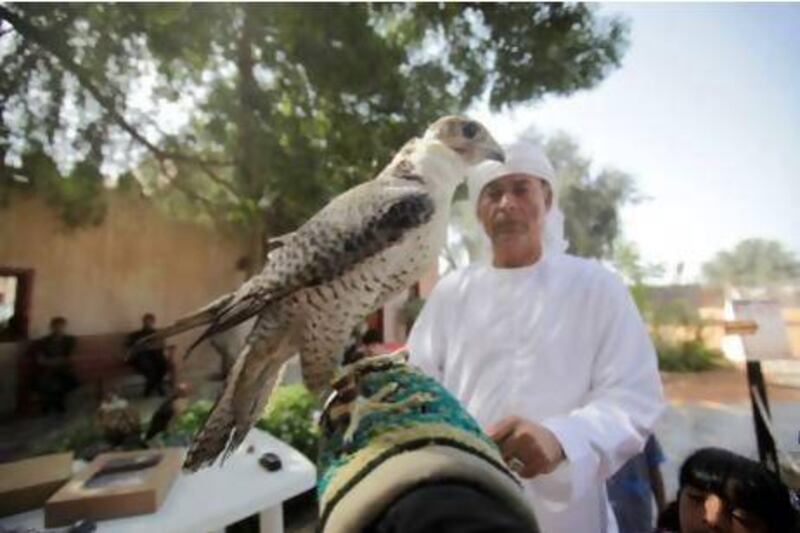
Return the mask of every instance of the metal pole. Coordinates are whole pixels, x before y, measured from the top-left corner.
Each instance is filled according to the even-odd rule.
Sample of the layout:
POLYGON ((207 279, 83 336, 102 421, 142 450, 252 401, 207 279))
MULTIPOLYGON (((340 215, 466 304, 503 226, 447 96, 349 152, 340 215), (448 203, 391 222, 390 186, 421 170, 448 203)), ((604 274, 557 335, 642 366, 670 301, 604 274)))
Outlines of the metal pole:
POLYGON ((775 442, 769 430, 767 417, 771 417, 760 361, 747 361, 747 369, 748 389, 751 393, 750 395, 760 462, 768 469, 780 476, 780 471, 775 442), (759 399, 765 413, 759 406, 759 399), (758 394, 758 399, 754 396, 758 394))

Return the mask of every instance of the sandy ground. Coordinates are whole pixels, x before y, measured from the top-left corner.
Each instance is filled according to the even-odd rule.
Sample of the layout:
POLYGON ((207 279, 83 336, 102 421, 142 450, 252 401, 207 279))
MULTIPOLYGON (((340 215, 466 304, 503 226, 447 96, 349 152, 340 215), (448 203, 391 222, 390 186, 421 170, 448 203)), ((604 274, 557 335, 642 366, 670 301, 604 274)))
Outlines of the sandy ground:
MULTIPOLYGON (((661 373, 662 381, 664 385, 665 395, 672 405, 695 404, 724 404, 744 402, 749 401, 746 373, 736 368, 730 368, 699 373, 682 374, 678 373, 661 373)), ((800 388, 777 385, 768 383, 768 395, 769 401, 787 402, 800 402, 800 388)))
MULTIPOLYGON (((677 487, 677 473, 683 460, 695 449, 707 446, 723 447, 757 460, 758 455, 745 371, 734 368, 693 374, 662 374, 666 398, 670 406, 656 429, 656 434, 665 450, 666 462, 661 466, 669 496, 674 494, 677 487)), ((800 388, 774 385, 768 382, 767 393, 779 448, 788 453, 800 454, 800 388)))

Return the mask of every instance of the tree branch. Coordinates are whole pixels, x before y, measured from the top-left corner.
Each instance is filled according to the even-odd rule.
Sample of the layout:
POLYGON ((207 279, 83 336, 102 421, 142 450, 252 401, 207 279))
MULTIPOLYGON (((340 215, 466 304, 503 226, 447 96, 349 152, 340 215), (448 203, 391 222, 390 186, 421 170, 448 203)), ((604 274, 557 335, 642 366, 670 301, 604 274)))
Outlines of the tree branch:
POLYGON ((170 180, 170 185, 182 194, 187 197, 190 201, 201 205, 203 208, 214 221, 217 226, 222 227, 225 221, 219 214, 219 206, 209 199, 190 187, 186 186, 179 178, 170 180))
POLYGON ((205 175, 215 183, 219 185, 229 192, 234 198, 238 198, 240 194, 232 184, 210 169, 209 164, 204 161, 197 160, 189 161, 188 162, 196 164, 201 169, 205 175))
POLYGON ((65 69, 74 75, 85 90, 89 92, 106 111, 114 122, 144 147, 160 162, 168 159, 195 164, 216 183, 222 186, 235 197, 239 196, 238 191, 229 183, 215 173, 210 167, 215 166, 232 166, 233 162, 209 160, 177 152, 166 151, 151 142, 126 120, 118 110, 113 97, 104 93, 99 86, 95 84, 90 75, 68 55, 60 50, 54 38, 34 26, 2 5, 0 5, 0 18, 8 22, 23 38, 36 44, 59 61, 65 69))

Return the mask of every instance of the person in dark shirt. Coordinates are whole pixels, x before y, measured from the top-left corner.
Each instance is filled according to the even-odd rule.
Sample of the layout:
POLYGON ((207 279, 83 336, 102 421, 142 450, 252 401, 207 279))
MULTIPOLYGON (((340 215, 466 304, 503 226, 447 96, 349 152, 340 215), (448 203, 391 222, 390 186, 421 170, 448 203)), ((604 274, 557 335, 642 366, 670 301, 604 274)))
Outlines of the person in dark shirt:
POLYGON ((50 323, 50 334, 34 342, 31 351, 35 366, 34 388, 43 396, 43 409, 46 413, 54 410, 59 413, 65 412, 65 401, 67 394, 78 386, 78 381, 73 372, 69 359, 74 349, 76 341, 74 336, 66 334, 67 322, 64 317, 54 317, 50 323))
MULTIPOLYGON (((129 363, 141 374, 145 377, 146 381, 144 396, 149 396, 153 391, 164 397, 165 393, 163 382, 168 369, 168 364, 161 341, 137 348, 130 353, 129 363)), ((155 332, 156 319, 154 314, 146 313, 142 318, 142 328, 130 334, 127 339, 126 345, 131 347, 139 340, 155 332)))
POLYGON ((631 458, 607 483, 608 496, 616 517, 620 533, 650 533, 654 526, 653 500, 655 500, 657 513, 662 512, 666 504, 663 478, 658 466, 665 461, 662 449, 655 436, 651 435, 648 439, 642 452, 631 458))

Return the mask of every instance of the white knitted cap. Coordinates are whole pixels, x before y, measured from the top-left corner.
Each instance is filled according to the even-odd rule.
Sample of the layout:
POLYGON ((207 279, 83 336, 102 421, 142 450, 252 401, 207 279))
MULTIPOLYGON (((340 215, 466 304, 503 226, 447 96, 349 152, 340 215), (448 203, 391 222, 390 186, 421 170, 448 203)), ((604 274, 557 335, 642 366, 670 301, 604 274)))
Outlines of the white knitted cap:
MULTIPOLYGON (((563 214, 558 206, 556 195, 556 175, 552 165, 541 146, 527 139, 522 139, 503 147, 506 159, 504 163, 488 160, 472 168, 467 177, 467 183, 470 202, 476 212, 480 194, 484 187, 492 181, 511 174, 525 174, 534 176, 548 182, 553 194, 553 202, 545 218, 542 238, 543 254, 562 253, 567 249, 568 243, 565 239, 563 231, 564 219, 563 214)), ((490 246, 488 239, 484 239, 486 245, 490 246)))

